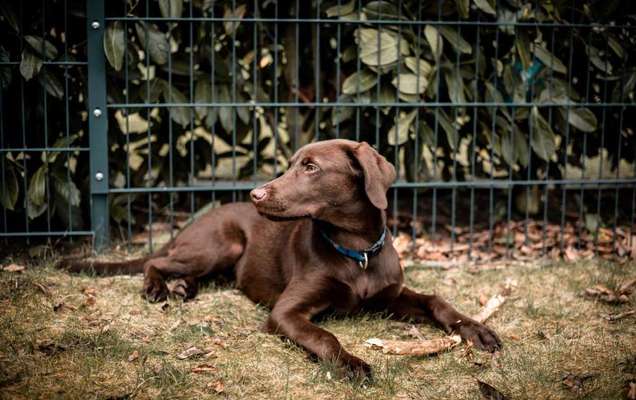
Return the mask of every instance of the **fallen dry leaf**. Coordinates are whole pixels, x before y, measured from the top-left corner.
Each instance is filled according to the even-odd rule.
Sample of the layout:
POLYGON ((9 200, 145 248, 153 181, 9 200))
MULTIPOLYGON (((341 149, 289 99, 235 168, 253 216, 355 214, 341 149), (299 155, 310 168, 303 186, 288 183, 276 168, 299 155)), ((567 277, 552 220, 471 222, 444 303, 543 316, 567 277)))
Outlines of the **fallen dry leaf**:
POLYGON ((608 314, 602 315, 603 318, 611 322, 619 320, 636 314, 636 309, 632 309, 624 312, 613 314, 608 314))
POLYGON ((480 380, 477 380, 479 387, 481 393, 484 398, 488 400, 507 400, 507 397, 503 394, 497 389, 489 384, 484 382, 480 380))
POLYGON ((630 381, 627 386, 628 386, 627 390, 626 397, 628 400, 636 400, 636 381, 630 381))
POLYGON ((603 285, 600 284, 590 288, 585 289, 585 295, 590 298, 596 298, 602 301, 609 303, 625 303, 629 301, 628 296, 622 292, 612 290, 603 285))
POLYGON ((25 270, 25 267, 21 265, 18 265, 13 263, 2 267, 2 271, 3 270, 7 272, 20 273, 25 270))
POLYGON ((176 356, 178 359, 184 360, 192 357, 201 355, 205 353, 204 351, 194 346, 192 346, 180 353, 176 356))
POLYGON ((52 356, 66 350, 66 348, 65 347, 51 341, 43 341, 39 343, 38 344, 38 350, 48 356, 52 356))
POLYGON ((129 356, 128 358, 128 362, 132 362, 138 359, 139 358, 139 354, 138 350, 134 350, 129 356))
POLYGON ((92 295, 87 295, 84 304, 87 306, 92 306, 96 304, 96 297, 92 295))
POLYGON ((400 257, 401 257, 410 250, 411 244, 411 236, 401 231, 393 240, 393 245, 397 252, 400 257))
POLYGON ((46 285, 36 282, 32 283, 44 294, 48 296, 50 296, 50 290, 46 285))
POLYGON ((212 374, 217 372, 218 370, 216 367, 211 364, 200 364, 199 366, 193 367, 191 371, 194 373, 203 373, 212 374))
POLYGON ((589 373, 583 373, 579 375, 571 373, 568 373, 563 377, 562 382, 565 386, 569 388, 573 392, 578 393, 582 393, 584 388, 583 387, 585 381, 595 376, 595 374, 589 373))
POLYGON ((455 346, 461 342, 461 337, 458 335, 444 337, 425 340, 413 341, 385 340, 374 338, 368 339, 364 344, 373 349, 382 350, 383 354, 404 355, 419 356, 435 354, 449 349, 455 346))
POLYGON ((56 312, 60 312, 64 310, 64 309, 68 309, 72 311, 76 311, 77 309, 77 307, 71 304, 66 304, 65 302, 61 301, 62 302, 55 303, 53 306, 53 311, 56 312))
POLYGON ((93 287, 86 287, 82 289, 82 293, 88 296, 95 296, 97 293, 97 289, 93 287))
POLYGON ((632 279, 626 281, 621 284, 617 290, 618 293, 624 295, 628 296, 632 294, 632 293, 636 287, 636 278, 630 278, 632 279))
POLYGON ((213 389, 217 394, 223 393, 225 388, 224 383, 221 379, 220 379, 210 383, 206 386, 209 388, 213 389))

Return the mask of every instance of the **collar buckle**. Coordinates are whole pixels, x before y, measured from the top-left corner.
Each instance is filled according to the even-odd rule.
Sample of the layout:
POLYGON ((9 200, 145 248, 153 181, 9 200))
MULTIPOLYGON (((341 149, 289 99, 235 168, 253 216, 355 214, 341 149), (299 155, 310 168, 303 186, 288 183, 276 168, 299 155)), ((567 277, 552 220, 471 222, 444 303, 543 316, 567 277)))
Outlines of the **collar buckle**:
POLYGON ((358 261, 358 262, 359 267, 363 270, 366 270, 368 266, 368 256, 366 252, 362 252, 364 253, 361 253, 364 258, 363 262, 362 260, 358 261))

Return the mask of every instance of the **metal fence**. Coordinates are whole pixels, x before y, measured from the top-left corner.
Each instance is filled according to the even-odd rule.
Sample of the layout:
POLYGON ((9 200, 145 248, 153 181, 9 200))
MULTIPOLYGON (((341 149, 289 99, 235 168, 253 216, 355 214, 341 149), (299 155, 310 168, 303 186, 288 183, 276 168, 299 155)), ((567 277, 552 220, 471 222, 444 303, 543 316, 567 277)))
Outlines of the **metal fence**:
POLYGON ((397 166, 399 178, 390 191, 390 223, 394 232, 407 231, 413 239, 423 236, 448 239, 450 250, 467 247, 470 259, 494 252, 509 256, 529 246, 563 254, 571 247, 623 254, 632 247, 636 196, 634 120, 634 23, 617 15, 593 22, 578 13, 582 5, 572 0, 563 15, 553 16, 544 2, 437 1, 435 5, 420 2, 312 1, 157 1, 65 1, 17 2, 3 6, 3 56, 0 66, 10 76, 0 95, 0 143, 2 188, 1 237, 93 235, 95 249, 107 247, 111 234, 131 245, 145 226, 144 243, 156 244, 157 226, 171 235, 202 207, 245 198, 245 192, 285 170, 287 158, 305 142, 335 137, 369 141, 397 166))

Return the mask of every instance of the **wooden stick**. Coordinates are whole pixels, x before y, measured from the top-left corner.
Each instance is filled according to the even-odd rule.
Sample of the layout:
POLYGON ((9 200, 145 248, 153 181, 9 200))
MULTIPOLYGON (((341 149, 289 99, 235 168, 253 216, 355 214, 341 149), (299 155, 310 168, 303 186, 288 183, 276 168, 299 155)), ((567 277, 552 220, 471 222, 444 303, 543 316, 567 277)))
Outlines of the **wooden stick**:
POLYGON ((443 337, 426 340, 411 341, 389 340, 384 340, 376 338, 368 339, 364 344, 373 349, 380 350, 385 354, 421 356, 435 354, 449 349, 455 346, 461 342, 461 337, 457 335, 443 337))
MULTIPOLYGON (((369 338, 364 345, 376 350, 381 350, 384 354, 401 355, 422 356, 436 354, 450 349, 461 343, 461 337, 457 335, 443 337, 425 340, 410 341, 400 340, 386 340, 375 338, 369 338)), ((477 321, 483 323, 495 313, 505 301, 507 299, 503 295, 497 294, 489 299, 480 312, 471 318, 477 321)))

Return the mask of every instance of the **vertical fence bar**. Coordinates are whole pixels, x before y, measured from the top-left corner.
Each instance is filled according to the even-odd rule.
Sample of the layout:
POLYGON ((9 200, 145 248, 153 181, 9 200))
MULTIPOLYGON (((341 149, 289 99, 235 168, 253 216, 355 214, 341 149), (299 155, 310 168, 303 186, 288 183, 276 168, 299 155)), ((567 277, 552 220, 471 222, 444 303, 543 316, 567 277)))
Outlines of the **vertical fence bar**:
POLYGON ((106 112, 106 67, 103 49, 103 35, 105 23, 104 18, 104 0, 86 0, 87 10, 88 88, 90 159, 91 216, 91 227, 94 233, 94 249, 99 252, 109 244, 108 172, 108 118, 106 112))

